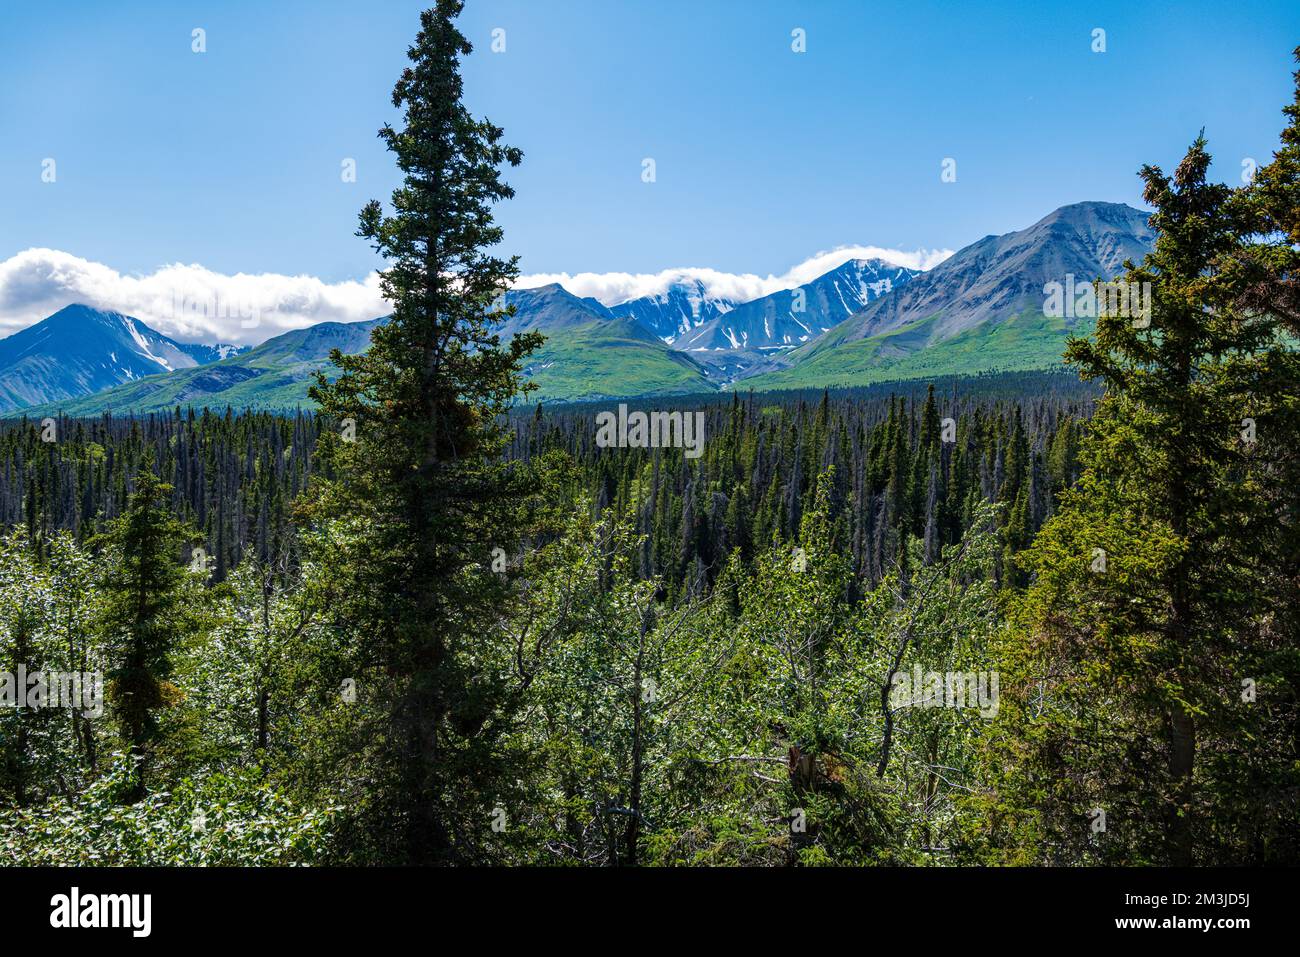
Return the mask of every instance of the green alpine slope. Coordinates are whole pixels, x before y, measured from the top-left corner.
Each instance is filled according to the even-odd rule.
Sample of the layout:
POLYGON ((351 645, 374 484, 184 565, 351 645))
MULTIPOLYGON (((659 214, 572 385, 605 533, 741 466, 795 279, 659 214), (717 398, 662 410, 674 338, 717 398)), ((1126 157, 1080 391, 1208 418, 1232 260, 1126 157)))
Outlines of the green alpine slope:
POLYGON ((651 337, 632 320, 599 321, 568 330, 547 340, 529 359, 526 374, 539 388, 528 395, 528 401, 573 401, 658 395, 695 394, 717 391, 717 386, 706 378, 705 370, 689 354, 671 349, 651 337))
POLYGON ((334 347, 346 352, 362 351, 368 346, 370 332, 382 319, 355 323, 328 322, 278 335, 247 352, 215 363, 142 378, 94 394, 22 410, 28 416, 58 413, 73 415, 97 415, 107 411, 143 413, 169 410, 178 406, 246 408, 281 411, 312 405, 306 394, 314 372, 329 365, 327 356, 334 347))
POLYGON ((929 341, 935 319, 927 318, 886 333, 840 344, 835 348, 810 356, 793 366, 741 380, 734 388, 762 390, 860 385, 883 381, 1000 371, 1046 370, 1061 363, 1061 356, 1069 335, 1083 335, 1091 330, 1091 322, 1081 320, 1071 324, 1066 319, 1045 317, 1041 313, 1025 312, 998 323, 985 323, 938 342, 929 341))
MULTIPOLYGON (((97 415, 104 412, 139 413, 166 411, 181 406, 287 411, 315 407, 307 393, 315 371, 331 367, 327 357, 334 347, 351 354, 368 348, 370 331, 383 319, 357 323, 326 323, 282 334, 245 353, 212 364, 142 378, 86 396, 20 410, 28 417, 60 413, 77 416, 97 415)), ((527 401, 560 401, 711 392, 717 390, 700 365, 686 354, 670 349, 631 321, 591 317, 583 324, 539 328, 549 338, 530 358, 524 373, 540 387, 527 401)))

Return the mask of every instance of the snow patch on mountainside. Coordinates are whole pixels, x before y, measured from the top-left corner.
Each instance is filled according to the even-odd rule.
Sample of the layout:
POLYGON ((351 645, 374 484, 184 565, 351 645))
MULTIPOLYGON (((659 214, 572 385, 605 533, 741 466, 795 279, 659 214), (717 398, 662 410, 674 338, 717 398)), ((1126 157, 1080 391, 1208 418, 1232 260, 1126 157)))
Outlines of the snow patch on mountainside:
POLYGON ((128 333, 139 348, 139 353, 142 357, 157 363, 166 371, 174 371, 173 366, 166 360, 153 353, 149 342, 142 333, 139 325, 135 320, 119 315, 119 316, 128 333))

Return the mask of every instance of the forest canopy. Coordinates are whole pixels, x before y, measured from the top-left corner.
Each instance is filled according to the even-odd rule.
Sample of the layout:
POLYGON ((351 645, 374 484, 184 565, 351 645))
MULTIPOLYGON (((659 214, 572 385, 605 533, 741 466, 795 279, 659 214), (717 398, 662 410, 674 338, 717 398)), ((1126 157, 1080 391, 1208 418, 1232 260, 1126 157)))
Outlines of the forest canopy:
POLYGON ((362 209, 358 232, 388 263, 381 282, 394 313, 362 355, 334 354, 337 378, 317 377, 310 414, 180 409, 166 415, 0 422, 0 733, 0 861, 21 864, 894 865, 1297 864, 1300 854, 1300 76, 1275 158, 1239 187, 1209 180, 1210 143, 1197 136, 1175 170, 1141 169, 1156 249, 1115 279, 1146 292, 1146 322, 1103 310, 1093 332, 1070 341, 1067 373, 1014 373, 856 389, 643 400, 629 407, 689 415, 698 446, 602 441, 600 426, 619 404, 531 405, 523 367, 542 334, 501 335, 503 291, 519 276, 491 210, 514 194, 505 178, 525 157, 462 103, 460 0, 427 10, 392 98, 401 119, 379 132, 403 176, 390 201, 362 209), (100 686, 51 708, 50 688, 73 676, 100 686))

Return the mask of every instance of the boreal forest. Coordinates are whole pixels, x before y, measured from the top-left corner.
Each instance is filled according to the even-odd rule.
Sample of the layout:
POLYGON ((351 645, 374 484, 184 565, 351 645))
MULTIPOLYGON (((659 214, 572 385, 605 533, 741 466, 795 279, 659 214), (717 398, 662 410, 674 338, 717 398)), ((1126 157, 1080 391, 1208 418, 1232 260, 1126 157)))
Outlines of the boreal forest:
POLYGON ((361 352, 335 351, 302 407, 273 410, 178 403, 170 411, 11 415, 0 421, 0 672, 101 674, 103 698, 84 707, 0 707, 0 862, 30 865, 1255 865, 1300 863, 1300 95, 1280 112, 1281 147, 1248 182, 1226 186, 1209 176, 1212 143, 1194 133, 1177 167, 1139 170, 1155 244, 1111 279, 1150 290, 1149 322, 1103 311, 1050 369, 904 378, 856 386, 727 391, 562 403, 533 396, 525 371, 547 337, 535 329, 506 333, 516 305, 501 297, 520 273, 493 208, 511 199, 510 171, 528 159, 462 102, 460 2, 443 0, 426 12, 392 96, 402 120, 380 134, 403 178, 391 201, 362 208, 357 235, 386 259, 382 290, 393 312, 361 352), (638 414, 678 426, 660 441, 602 440, 601 423, 638 414), (696 422, 698 447, 673 441, 696 422))

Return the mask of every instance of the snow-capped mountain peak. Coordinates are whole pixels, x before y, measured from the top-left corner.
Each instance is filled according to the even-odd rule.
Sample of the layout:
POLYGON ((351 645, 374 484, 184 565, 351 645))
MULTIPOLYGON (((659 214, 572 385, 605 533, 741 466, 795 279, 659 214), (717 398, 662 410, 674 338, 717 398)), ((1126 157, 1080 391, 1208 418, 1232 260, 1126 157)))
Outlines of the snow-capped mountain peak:
POLYGON ((678 348, 694 351, 739 350, 782 350, 796 347, 813 339, 874 301, 910 281, 919 271, 877 259, 853 259, 801 286, 776 292, 740 305, 684 334, 673 344, 678 348))
POLYGON ((680 336, 732 310, 738 303, 725 297, 711 294, 703 281, 697 278, 688 278, 673 283, 661 292, 630 300, 609 307, 614 316, 632 319, 670 345, 680 336))
POLYGON ((28 328, 0 341, 0 411, 77 396, 147 376, 210 363, 245 350, 235 346, 179 343, 132 317, 75 303, 28 328))

